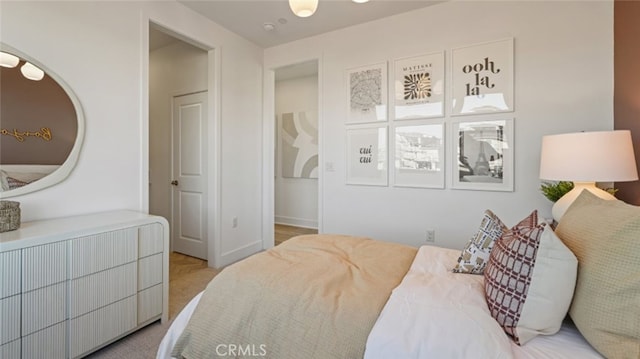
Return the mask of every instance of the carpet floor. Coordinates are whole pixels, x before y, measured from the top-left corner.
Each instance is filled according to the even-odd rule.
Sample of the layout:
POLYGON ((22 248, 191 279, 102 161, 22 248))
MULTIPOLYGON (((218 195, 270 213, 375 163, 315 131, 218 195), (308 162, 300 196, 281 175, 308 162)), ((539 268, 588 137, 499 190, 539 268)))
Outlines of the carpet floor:
POLYGON ((85 358, 100 359, 148 359, 155 358, 160 343, 165 334, 170 326, 170 322, 162 324, 158 321, 149 325, 90 355, 85 358))

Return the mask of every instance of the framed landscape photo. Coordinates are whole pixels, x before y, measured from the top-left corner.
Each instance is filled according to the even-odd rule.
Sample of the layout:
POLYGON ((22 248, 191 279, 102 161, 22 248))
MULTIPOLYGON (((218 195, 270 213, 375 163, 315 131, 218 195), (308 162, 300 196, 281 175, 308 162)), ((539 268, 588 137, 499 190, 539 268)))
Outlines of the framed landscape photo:
POLYGON ((432 124, 420 124, 396 126, 394 132, 395 141, 394 186, 405 187, 445 188, 445 139, 444 122, 432 124))
POLYGON ((487 113, 510 112, 514 111, 514 42, 513 38, 484 43, 471 46, 453 49, 451 56, 452 86, 451 115, 473 115, 487 113))
POLYGON ((453 122, 452 135, 452 152, 455 156, 452 168, 452 188, 461 189, 499 191, 514 191, 514 160, 513 119, 489 119, 487 120, 478 120, 453 122))
POLYGON ((347 129, 347 184, 388 186, 388 167, 387 163, 388 153, 388 139, 386 126, 365 127, 351 128, 347 129))
POLYGON ((347 90, 348 114, 346 122, 348 124, 366 123, 383 121, 387 121, 387 63, 383 62, 378 64, 362 67, 347 70, 347 90))
POLYGON ((394 78, 394 108, 396 120, 427 118, 444 116, 444 89, 445 75, 444 52, 401 59, 395 61, 394 78))

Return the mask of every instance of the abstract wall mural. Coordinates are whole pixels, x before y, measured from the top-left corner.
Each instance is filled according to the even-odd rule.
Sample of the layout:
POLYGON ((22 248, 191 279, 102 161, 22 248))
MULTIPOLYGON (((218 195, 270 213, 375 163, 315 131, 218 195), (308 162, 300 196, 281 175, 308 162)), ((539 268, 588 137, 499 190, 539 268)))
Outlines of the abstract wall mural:
POLYGON ((309 111, 289 113, 281 114, 281 135, 282 177, 291 178, 318 178, 318 123, 316 114, 309 111))

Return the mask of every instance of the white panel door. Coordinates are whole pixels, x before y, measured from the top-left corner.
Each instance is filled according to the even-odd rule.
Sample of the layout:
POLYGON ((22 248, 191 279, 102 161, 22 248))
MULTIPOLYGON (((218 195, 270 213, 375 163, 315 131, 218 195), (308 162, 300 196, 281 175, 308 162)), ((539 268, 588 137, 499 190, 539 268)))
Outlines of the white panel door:
POLYGON ((206 171, 206 149, 207 141, 206 137, 207 117, 207 91, 173 98, 173 171, 172 192, 173 212, 172 229, 173 250, 184 254, 207 260, 207 240, 206 171))

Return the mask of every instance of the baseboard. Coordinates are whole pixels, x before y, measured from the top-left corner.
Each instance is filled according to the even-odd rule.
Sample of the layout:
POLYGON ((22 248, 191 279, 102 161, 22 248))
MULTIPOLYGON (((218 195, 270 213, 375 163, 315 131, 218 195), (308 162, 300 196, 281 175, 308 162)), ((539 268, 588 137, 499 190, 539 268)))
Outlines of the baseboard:
POLYGON ((287 225, 305 228, 314 229, 318 228, 318 220, 312 220, 300 218, 281 216, 275 216, 274 223, 277 224, 287 225))
POLYGON ((222 254, 220 259, 221 263, 220 262, 219 268, 224 267, 238 261, 258 252, 262 251, 263 245, 262 241, 256 241, 246 245, 242 247, 222 254))

